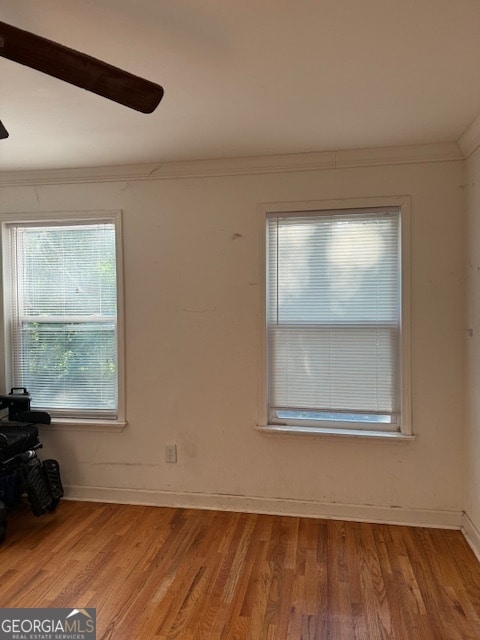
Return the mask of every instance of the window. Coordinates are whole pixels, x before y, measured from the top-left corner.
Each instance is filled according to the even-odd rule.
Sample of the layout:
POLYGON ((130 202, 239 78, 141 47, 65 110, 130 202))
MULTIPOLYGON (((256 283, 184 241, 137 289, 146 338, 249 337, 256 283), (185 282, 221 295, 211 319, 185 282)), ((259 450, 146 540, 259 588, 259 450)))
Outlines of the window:
POLYGON ((56 418, 111 420, 122 420, 122 370, 120 287, 120 214, 96 216, 86 215, 3 221, 4 279, 4 309, 6 333, 7 387, 26 387, 32 396, 32 408, 47 410, 56 418))
POLYGON ((401 432, 408 434, 406 336, 401 333, 405 317, 402 301, 402 215, 400 206, 353 209, 340 209, 285 213, 268 213, 267 218, 267 386, 269 424, 340 431, 401 432))

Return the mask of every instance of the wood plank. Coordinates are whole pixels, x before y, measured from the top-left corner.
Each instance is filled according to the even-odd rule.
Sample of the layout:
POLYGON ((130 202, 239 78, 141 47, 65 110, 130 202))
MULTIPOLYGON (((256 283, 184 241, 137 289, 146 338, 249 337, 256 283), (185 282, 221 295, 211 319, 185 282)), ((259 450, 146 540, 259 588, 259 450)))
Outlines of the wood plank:
POLYGON ((36 519, 23 505, 10 514, 6 541, 0 548, 0 604, 4 607, 95 607, 97 611, 97 640, 284 640, 406 640, 472 640, 480 638, 480 565, 460 532, 444 530, 302 518, 140 506, 62 501, 56 512, 36 519))

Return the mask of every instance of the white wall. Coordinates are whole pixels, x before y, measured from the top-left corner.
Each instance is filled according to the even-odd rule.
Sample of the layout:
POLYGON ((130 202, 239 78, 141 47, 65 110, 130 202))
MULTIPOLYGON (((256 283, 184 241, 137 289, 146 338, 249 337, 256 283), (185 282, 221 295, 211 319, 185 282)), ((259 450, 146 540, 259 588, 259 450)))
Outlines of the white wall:
MULTIPOLYGON (((2 212, 76 210, 121 208, 124 213, 124 237, 128 427, 121 433, 44 430, 45 454, 59 458, 68 495, 83 498, 285 512, 458 526, 462 509, 464 373, 464 218, 463 161, 446 161, 366 167, 192 178, 100 182, 4 187, 0 204, 2 212), (260 395, 262 374, 262 277, 261 241, 264 223, 258 204, 264 202, 373 197, 409 194, 412 198, 413 424, 417 438, 413 443, 375 442, 355 439, 264 436, 255 430, 261 412, 260 395), (164 463, 164 444, 178 443, 178 464, 164 463)), ((480 504, 476 505, 476 517, 480 520, 480 504)))
POLYGON ((480 553, 480 147, 466 160, 467 176, 467 207, 468 221, 467 234, 468 238, 467 253, 467 322, 466 343, 467 365, 467 400, 466 445, 465 453, 466 465, 465 498, 466 525, 467 535, 478 553, 480 553))

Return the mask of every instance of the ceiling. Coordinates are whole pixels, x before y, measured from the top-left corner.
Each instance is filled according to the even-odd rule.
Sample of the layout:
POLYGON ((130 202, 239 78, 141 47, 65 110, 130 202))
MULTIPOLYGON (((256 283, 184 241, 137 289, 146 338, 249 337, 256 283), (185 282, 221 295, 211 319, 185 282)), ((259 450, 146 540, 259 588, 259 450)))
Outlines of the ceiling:
POLYGON ((86 0, 1 0, 0 20, 56 41, 161 84, 166 94, 154 114, 144 115, 0 57, 0 118, 11 135, 0 143, 0 171, 82 167, 282 154, 456 141, 480 113, 480 2, 474 0, 86 0))

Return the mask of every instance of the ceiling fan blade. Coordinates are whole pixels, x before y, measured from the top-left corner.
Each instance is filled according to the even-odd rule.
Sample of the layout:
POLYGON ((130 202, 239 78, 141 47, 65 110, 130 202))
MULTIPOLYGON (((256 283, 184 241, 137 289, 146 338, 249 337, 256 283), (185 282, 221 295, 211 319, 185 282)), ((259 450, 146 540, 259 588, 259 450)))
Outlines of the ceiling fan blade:
POLYGON ((8 132, 1 121, 0 122, 0 139, 5 139, 9 137, 9 133, 8 132))
POLYGON ((27 66, 143 113, 150 113, 158 106, 164 92, 161 86, 82 53, 42 37, 7 24, 0 21, 0 55, 10 60, 27 66))

